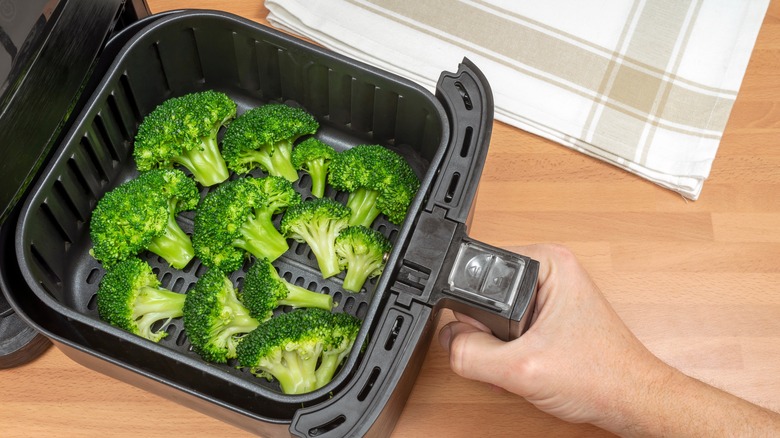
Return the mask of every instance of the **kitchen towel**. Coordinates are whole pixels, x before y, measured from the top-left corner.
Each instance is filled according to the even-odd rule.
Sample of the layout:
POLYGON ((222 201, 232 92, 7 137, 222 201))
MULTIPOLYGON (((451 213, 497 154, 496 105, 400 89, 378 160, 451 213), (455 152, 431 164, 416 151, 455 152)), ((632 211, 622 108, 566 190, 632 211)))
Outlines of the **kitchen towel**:
POLYGON ((698 199, 711 168, 770 0, 556 0, 534 1, 494 0, 265 0, 270 24, 310 39, 326 47, 417 82, 433 91, 441 71, 453 71, 465 55, 486 74, 494 94, 496 119, 606 161, 648 179, 693 200, 698 199))

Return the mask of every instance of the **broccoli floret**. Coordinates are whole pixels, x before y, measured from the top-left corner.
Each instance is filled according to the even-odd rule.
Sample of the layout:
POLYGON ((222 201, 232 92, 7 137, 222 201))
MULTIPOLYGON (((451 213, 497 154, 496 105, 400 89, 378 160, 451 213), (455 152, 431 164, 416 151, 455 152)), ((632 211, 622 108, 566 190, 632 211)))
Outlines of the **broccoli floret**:
POLYGON ((360 328, 361 320, 346 314, 334 314, 323 309, 309 308, 281 314, 264 323, 245 337, 238 349, 238 360, 240 365, 259 377, 270 380, 275 379, 279 382, 282 392, 286 394, 301 394, 315 390, 330 382, 337 368, 349 353, 360 328))
POLYGON ((352 210, 349 225, 361 225, 369 227, 380 213, 384 214, 391 223, 398 224, 402 223, 412 201, 420 186, 420 181, 413 170, 402 156, 380 145, 359 145, 335 155, 331 162, 328 177, 329 184, 338 190, 348 192, 347 206, 352 210))
POLYGON ((205 197, 196 211, 192 241, 196 255, 205 266, 230 272, 240 269, 248 252, 258 258, 267 258, 274 260, 283 254, 289 247, 286 239, 273 224, 273 216, 292 206, 301 202, 300 194, 295 191, 290 182, 280 177, 253 178, 245 177, 223 183, 205 197))
POLYGON ((138 169, 142 171, 159 168, 171 168, 176 164, 183 166, 191 172, 196 181, 205 186, 209 186, 225 181, 230 175, 219 149, 217 136, 221 127, 226 125, 235 117, 237 109, 235 102, 223 93, 208 90, 166 100, 145 117, 139 127, 135 140, 133 153, 138 169))
POLYGON ((195 209, 200 201, 200 196, 195 181, 188 177, 181 171, 173 169, 161 169, 146 172, 106 193, 98 202, 92 213, 90 224, 90 235, 93 245, 91 255, 108 267, 130 256, 136 255, 144 250, 148 250, 160 256, 176 269, 183 269, 195 255, 190 237, 184 232, 176 221, 176 215, 182 211, 195 209))
POLYGON ((291 156, 294 142, 302 136, 315 133, 320 126, 314 117, 303 109, 291 107, 283 104, 267 104, 262 106, 248 110, 236 118, 227 129, 223 141, 223 155, 229 168, 239 174, 247 173, 259 167, 269 175, 283 177, 292 182, 298 180, 298 174, 291 161, 291 156))
POLYGON ((357 226, 349 226, 340 232, 335 241, 335 250, 339 260, 340 268, 347 270, 342 287, 346 290, 352 292, 359 292, 368 278, 377 276, 381 274, 385 264, 385 255, 391 250, 391 243, 381 232, 359 225, 357 226))
POLYGON ((157 342, 169 334, 163 329, 154 330, 153 325, 159 321, 164 321, 163 328, 171 319, 182 317, 185 295, 162 288, 160 282, 147 262, 132 256, 120 262, 108 270, 101 280, 97 292, 97 306, 100 317, 112 325, 152 341, 157 342))
POLYGON ((292 152, 292 163, 295 168, 306 172, 310 175, 312 182, 311 192, 314 197, 321 199, 324 195, 329 165, 331 160, 337 154, 334 148, 318 139, 311 137, 296 145, 292 152))
POLYGON ((242 300, 252 316, 261 321, 269 320, 272 316, 275 308, 285 305, 297 308, 305 308, 312 307, 331 310, 334 305, 332 297, 327 294, 315 292, 288 282, 281 277, 269 259, 263 258, 256 261, 250 268, 245 277, 242 292, 242 300))
POLYGON ((236 358, 236 349, 246 334, 258 327, 259 321, 251 317, 248 311, 241 302, 239 294, 230 279, 221 271, 214 269, 209 269, 198 279, 194 287, 187 292, 183 307, 183 319, 185 329, 194 351, 207 361, 215 363, 226 363, 228 359, 236 358))
POLYGON ((280 228, 284 235, 299 242, 306 242, 315 256, 323 278, 327 278, 336 275, 341 272, 335 250, 335 240, 340 231, 347 227, 350 214, 349 208, 340 203, 329 198, 321 198, 304 201, 289 208, 282 219, 280 228))

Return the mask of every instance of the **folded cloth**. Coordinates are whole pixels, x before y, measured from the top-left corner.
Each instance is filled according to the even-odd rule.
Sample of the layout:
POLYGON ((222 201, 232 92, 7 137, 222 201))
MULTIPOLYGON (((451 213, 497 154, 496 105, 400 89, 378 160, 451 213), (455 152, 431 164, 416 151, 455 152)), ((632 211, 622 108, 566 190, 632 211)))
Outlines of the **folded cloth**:
POLYGON ((464 56, 472 60, 487 77, 494 94, 496 119, 606 161, 675 191, 692 200, 698 199, 714 159, 770 0, 553 0, 526 2, 507 0, 330 0, 265 0, 270 24, 310 39, 333 50, 417 82, 433 91, 441 71, 452 71, 464 56))

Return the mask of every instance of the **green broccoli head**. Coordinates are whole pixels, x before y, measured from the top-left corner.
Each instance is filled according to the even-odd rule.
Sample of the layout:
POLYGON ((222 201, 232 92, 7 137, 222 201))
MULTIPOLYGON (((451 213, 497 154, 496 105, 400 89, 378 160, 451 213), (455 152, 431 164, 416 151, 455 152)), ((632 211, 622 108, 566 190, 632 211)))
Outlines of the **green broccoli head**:
POLYGON ((331 162, 328 175, 328 183, 338 190, 350 193, 346 204, 351 210, 350 225, 362 225, 369 228, 379 214, 384 214, 390 222, 398 225, 403 222, 409 207, 420 186, 420 181, 405 159, 397 153, 380 145, 359 145, 335 155, 331 162))
POLYGON ((227 129, 223 141, 223 155, 229 168, 240 175, 259 168, 270 175, 283 177, 290 181, 297 181, 298 174, 291 161, 294 142, 302 136, 315 133, 320 125, 313 116, 304 110, 281 104, 272 103, 251 109, 238 116, 227 129))
POLYGON ((331 310, 334 305, 331 295, 315 292, 291 283, 280 277, 270 260, 263 258, 256 261, 250 268, 245 276, 242 297, 243 302, 252 316, 261 321, 267 320, 271 318, 275 309, 280 306, 290 306, 294 308, 305 308, 312 307, 331 310))
POLYGON ((169 334, 162 328, 154 330, 153 326, 161 320, 163 328, 172 318, 182 317, 185 295, 162 288, 157 277, 148 263, 135 257, 131 257, 124 260, 107 270, 100 283, 97 292, 97 305, 99 317, 110 324, 154 342, 157 342, 169 334))
POLYGON ((261 178, 245 178, 249 181, 256 185, 264 197, 263 211, 270 213, 272 215, 280 213, 288 208, 301 202, 301 196, 294 188, 291 182, 283 177, 272 176, 261 178))
POLYGON ((329 164, 332 159, 336 154, 335 149, 331 146, 314 137, 311 137, 296 145, 292 152, 292 163, 295 168, 307 172, 310 176, 312 183, 311 191, 313 196, 320 199, 324 196, 329 164))
POLYGON ((380 232, 360 225, 347 227, 340 232, 335 241, 335 250, 339 260, 340 268, 347 270, 342 287, 346 290, 352 292, 359 292, 368 278, 377 276, 381 274, 385 265, 385 258, 391 247, 391 242, 380 232))
POLYGON ((330 382, 338 366, 349 353, 362 323, 359 319, 346 314, 342 318, 324 309, 308 308, 281 314, 264 323, 245 337, 238 349, 238 363, 256 375, 270 380, 275 379, 279 382, 282 392, 286 394, 301 394, 315 390, 330 382))
POLYGON ((235 271, 242 266, 247 255, 274 260, 283 254, 289 247, 286 239, 276 228, 273 222, 273 215, 290 206, 300 203, 300 196, 288 181, 280 177, 255 178, 245 177, 223 183, 205 196, 196 212, 192 241, 195 253, 205 266, 228 272, 235 271))
POLYGON ((348 226, 348 222, 350 215, 350 209, 342 204, 329 198, 320 198, 305 201, 289 208, 283 217, 280 226, 282 234, 299 242, 306 242, 316 258, 323 278, 327 278, 336 275, 341 272, 335 250, 335 240, 340 231, 348 226))
POLYGON ((228 169, 220 152, 217 138, 220 128, 227 125, 236 115, 237 107, 234 101, 223 93, 211 90, 207 90, 168 99, 156 107, 152 112, 145 116, 136 133, 133 153, 138 169, 142 171, 160 168, 171 168, 176 165, 180 165, 189 170, 197 181, 206 187, 225 181, 229 176, 228 169))
POLYGON ((146 172, 106 193, 98 202, 92 213, 90 224, 90 235, 93 245, 91 253, 96 259, 108 267, 126 258, 147 250, 160 256, 176 269, 183 269, 195 255, 190 238, 181 228, 176 221, 177 214, 183 211, 195 209, 200 201, 200 196, 195 182, 181 171, 173 169, 161 169, 146 172))
POLYGON ((183 319, 185 329, 193 349, 198 354, 205 360, 214 363, 226 363, 228 359, 235 359, 237 349, 245 335, 258 327, 259 321, 251 317, 248 311, 241 302, 238 293, 230 279, 221 271, 214 269, 209 269, 199 278, 193 288, 187 292, 183 307, 183 319))

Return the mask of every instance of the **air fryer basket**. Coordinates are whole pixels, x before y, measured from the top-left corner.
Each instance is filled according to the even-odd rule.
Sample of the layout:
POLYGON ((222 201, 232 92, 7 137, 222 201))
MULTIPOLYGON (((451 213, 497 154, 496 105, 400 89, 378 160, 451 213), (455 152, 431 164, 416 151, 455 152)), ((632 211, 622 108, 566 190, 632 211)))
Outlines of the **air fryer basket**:
MULTIPOLYGON (((393 418, 382 410, 403 403, 422 360, 440 305, 512 316, 517 322, 510 327, 503 318, 490 327, 516 335, 527 326, 526 310, 532 306, 533 293, 523 297, 519 306, 492 308, 496 300, 442 293, 453 280, 445 275, 465 250, 498 253, 498 262, 518 257, 467 239, 465 228, 492 123, 492 102, 479 87, 458 75, 449 76, 450 92, 434 95, 410 82, 240 18, 218 11, 185 11, 154 21, 126 44, 34 188, 21 213, 14 242, 21 272, 35 297, 20 298, 28 307, 27 318, 56 340, 56 344, 85 365, 138 384, 138 376, 175 388, 173 397, 249 430, 266 434, 292 422, 290 432, 302 435, 323 434, 343 435, 392 428, 393 418), (94 294, 104 271, 90 255, 89 214, 103 194, 137 174, 132 157, 132 140, 142 117, 167 98, 206 89, 222 90, 238 103, 239 112, 266 102, 282 102, 303 107, 320 121, 321 127, 316 136, 342 150, 363 143, 378 143, 404 155, 423 181, 405 222, 399 228, 380 217, 373 225, 395 243, 383 276, 369 281, 361 293, 351 295, 340 288, 342 276, 321 280, 315 259, 305 244, 292 243, 289 251, 274 263, 289 282, 332 295, 338 304, 334 311, 352 313, 365 321, 355 345, 368 344, 364 352, 356 347, 332 382, 314 393, 284 396, 276 385, 233 366, 208 364, 192 352, 180 320, 169 323, 169 336, 155 344, 110 326, 98 318, 94 294), (459 129, 451 96, 480 120, 459 129), (480 143, 485 147, 469 149, 469 145, 480 143)), ((146 256, 166 287, 184 293, 204 270, 196 259, 181 271, 172 269, 159 258, 146 256)), ((529 274, 516 277, 524 289, 535 288, 533 262, 520 257, 529 274)), ((305 198, 309 196, 309 178, 304 174, 295 186, 305 198)), ((192 231, 191 212, 179 221, 184 231, 192 231)), ((328 188, 327 195, 343 201, 346 195, 328 188)), ((240 286, 245 268, 230 277, 240 286)))

